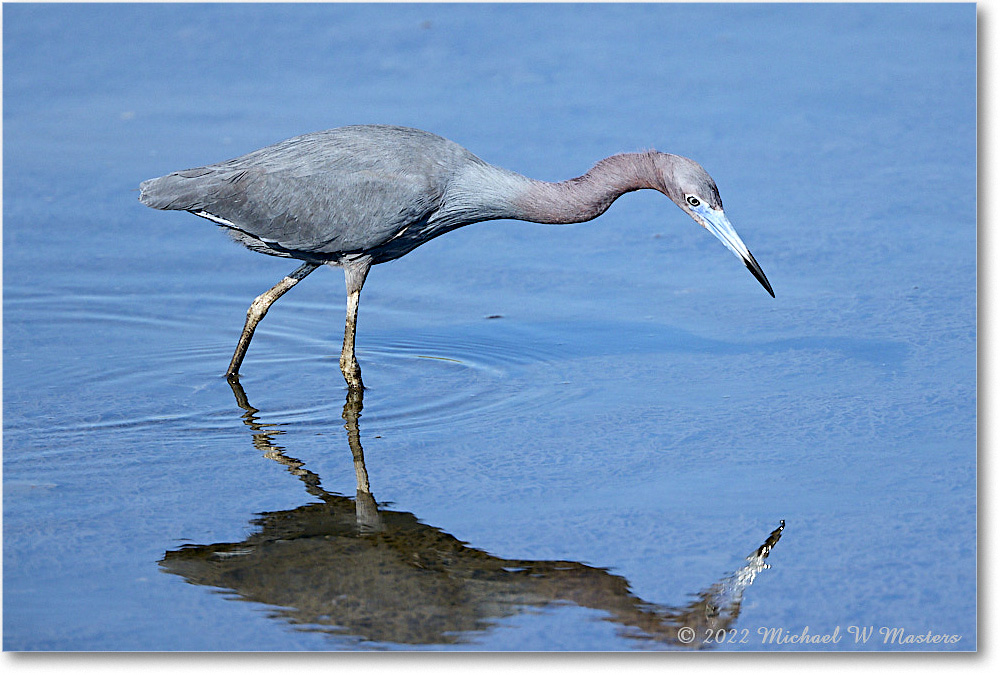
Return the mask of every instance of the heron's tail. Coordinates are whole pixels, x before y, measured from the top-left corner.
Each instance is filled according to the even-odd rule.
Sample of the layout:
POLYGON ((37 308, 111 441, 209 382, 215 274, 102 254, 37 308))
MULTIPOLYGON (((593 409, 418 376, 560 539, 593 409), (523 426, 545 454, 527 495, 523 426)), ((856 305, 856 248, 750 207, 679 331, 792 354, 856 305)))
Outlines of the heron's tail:
POLYGON ((201 170, 188 170, 172 173, 164 176, 143 181, 140 185, 139 201, 148 207, 164 210, 196 210, 203 207, 205 199, 205 190, 202 181, 197 180, 209 172, 201 170))

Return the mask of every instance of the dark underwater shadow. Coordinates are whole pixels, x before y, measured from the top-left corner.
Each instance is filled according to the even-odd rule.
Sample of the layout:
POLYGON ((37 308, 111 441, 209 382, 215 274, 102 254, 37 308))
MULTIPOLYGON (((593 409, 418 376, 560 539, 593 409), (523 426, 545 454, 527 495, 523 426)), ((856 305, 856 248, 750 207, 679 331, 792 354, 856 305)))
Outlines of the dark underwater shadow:
POLYGON ((748 558, 741 568, 698 591, 687 605, 673 607, 645 602, 631 593, 626 578, 578 562, 504 559, 471 547, 437 528, 422 523, 412 514, 379 507, 371 492, 357 425, 364 401, 361 392, 349 392, 343 413, 357 477, 357 493, 354 499, 324 491, 319 477, 274 442, 281 430, 260 421, 238 381, 231 383, 246 424, 252 431, 253 446, 303 481, 307 492, 321 501, 290 510, 260 514, 250 522, 256 531, 241 542, 183 546, 166 553, 160 564, 164 571, 181 576, 189 583, 223 589, 233 598, 272 606, 270 615, 301 630, 323 632, 357 641, 406 645, 459 644, 474 641, 476 634, 490 630, 499 619, 566 604, 603 611, 629 638, 692 650, 709 646, 716 631, 732 629, 739 615, 744 592, 750 587, 782 533, 784 520, 748 558))

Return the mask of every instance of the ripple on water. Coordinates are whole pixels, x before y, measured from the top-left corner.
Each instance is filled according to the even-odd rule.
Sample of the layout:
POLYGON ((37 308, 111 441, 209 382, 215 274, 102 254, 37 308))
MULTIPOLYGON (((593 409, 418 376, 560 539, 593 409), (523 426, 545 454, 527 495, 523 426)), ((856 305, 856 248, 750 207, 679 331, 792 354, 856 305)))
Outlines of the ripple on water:
MULTIPOLYGON (((362 425, 367 432, 376 434, 401 430, 411 431, 446 424, 452 429, 497 421, 508 410, 512 416, 536 405, 548 405, 572 397, 577 389, 565 385, 565 362, 552 342, 527 340, 518 330, 487 330, 473 323, 416 332, 366 334, 357 352, 366 385, 362 425)), ((266 411, 270 419, 302 428, 329 429, 332 422, 339 426, 347 392, 339 368, 339 341, 314 326, 268 335, 248 358, 241 381, 252 404, 266 411)))
POLYGON ((551 342, 531 339, 525 330, 499 326, 491 322, 491 329, 475 324, 452 326, 440 331, 429 331, 377 340, 359 353, 370 389, 366 397, 366 425, 383 429, 411 429, 443 423, 474 426, 483 421, 496 421, 504 410, 516 415, 536 405, 549 406, 583 392, 565 385, 563 374, 566 358, 551 342))
MULTIPOLYGON (((165 293, 138 298, 126 295, 38 295, 7 298, 11 332, 52 352, 30 367, 32 377, 49 382, 64 382, 67 394, 86 393, 86 412, 67 406, 64 418, 46 421, 45 432, 54 438, 103 431, 170 427, 176 431, 217 431, 232 426, 234 406, 223 377, 246 310, 235 307, 233 298, 209 295, 193 299, 187 295, 165 293), (218 319, 218 315, 234 316, 236 324, 218 319)), ((446 423, 453 426, 495 422, 505 410, 518 415, 531 406, 546 405, 582 394, 578 386, 565 386, 567 359, 557 337, 520 324, 482 319, 475 322, 409 332, 365 332, 357 349, 368 388, 363 415, 368 431, 410 430, 446 423)), ((339 372, 339 335, 330 334, 330 311, 301 311, 294 304, 259 327, 245 365, 243 381, 252 404, 262 407, 276 423, 326 427, 341 421, 346 389, 339 372)), ((29 415, 7 420, 8 431, 38 431, 39 421, 29 415)))
POLYGON ((66 293, 31 293, 5 298, 5 328, 7 344, 30 343, 31 348, 10 348, 4 395, 11 401, 21 400, 26 404, 10 408, 18 412, 5 419, 5 431, 30 434, 33 439, 63 440, 67 437, 134 428, 221 425, 222 419, 211 421, 214 416, 184 394, 211 386, 204 376, 209 372, 222 374, 218 361, 225 359, 224 336, 218 322, 204 322, 193 330, 190 307, 197 301, 203 312, 217 310, 228 300, 211 296, 196 299, 180 294, 150 294, 139 298, 131 294, 66 293))

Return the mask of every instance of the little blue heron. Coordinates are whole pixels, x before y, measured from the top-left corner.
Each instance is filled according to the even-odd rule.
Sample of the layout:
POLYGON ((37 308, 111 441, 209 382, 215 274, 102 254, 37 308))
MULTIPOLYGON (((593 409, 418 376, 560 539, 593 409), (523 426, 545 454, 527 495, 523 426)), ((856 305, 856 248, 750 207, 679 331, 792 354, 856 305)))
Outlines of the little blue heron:
POLYGON ((724 214, 716 184, 699 164, 687 158, 654 151, 613 155, 599 162, 583 176, 556 183, 539 181, 490 165, 452 141, 421 130, 385 125, 357 125, 302 135, 224 162, 177 172, 141 183, 140 202, 155 209, 188 211, 222 226, 234 239, 254 251, 304 261, 300 267, 255 299, 248 310, 245 326, 226 374, 230 379, 236 377, 256 327, 273 302, 321 265, 341 266, 346 273, 347 315, 340 367, 350 389, 364 389, 354 347, 360 292, 371 265, 397 259, 425 242, 461 226, 494 219, 511 219, 551 224, 579 223, 598 217, 623 193, 643 189, 658 189, 736 254, 773 298, 774 293, 763 272, 724 214))

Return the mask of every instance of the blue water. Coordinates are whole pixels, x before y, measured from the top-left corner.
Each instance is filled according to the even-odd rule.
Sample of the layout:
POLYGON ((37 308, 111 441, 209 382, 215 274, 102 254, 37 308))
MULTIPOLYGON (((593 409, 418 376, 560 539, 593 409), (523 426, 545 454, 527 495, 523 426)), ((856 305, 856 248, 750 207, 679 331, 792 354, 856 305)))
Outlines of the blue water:
POLYGON ((6 650, 339 650, 343 649, 580 650, 971 650, 976 648, 976 11, 974 5, 15 5, 3 6, 3 645, 6 650), (237 391, 222 378, 250 301, 295 265, 245 251, 201 218, 146 209, 136 199, 140 180, 217 161, 308 131, 370 121, 415 126, 449 137, 493 163, 548 181, 579 175, 605 155, 651 147, 695 158, 715 177, 730 217, 776 289, 772 300, 729 252, 656 192, 627 194, 597 221, 563 228, 500 220, 455 231, 371 272, 362 298, 357 352, 368 387, 362 402, 350 400, 337 366, 345 302, 341 274, 320 269, 277 303, 256 332, 237 391))

